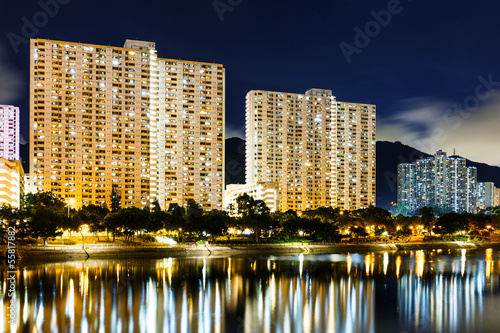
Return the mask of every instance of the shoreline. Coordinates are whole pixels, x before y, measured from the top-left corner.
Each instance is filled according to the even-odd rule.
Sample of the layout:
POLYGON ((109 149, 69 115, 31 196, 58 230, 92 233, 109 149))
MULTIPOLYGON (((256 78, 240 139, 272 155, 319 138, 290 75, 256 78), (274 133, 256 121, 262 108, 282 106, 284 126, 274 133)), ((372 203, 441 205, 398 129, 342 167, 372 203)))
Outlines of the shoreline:
MULTIPOLYGON (((50 246, 46 247, 36 246, 24 246, 16 249, 17 262, 43 261, 47 262, 71 260, 102 259, 108 259, 112 258, 121 259, 131 258, 136 259, 159 259, 169 257, 181 258, 194 257, 223 257, 247 255, 288 255, 311 254, 335 254, 406 251, 425 250, 459 250, 463 249, 472 250, 480 250, 490 248, 500 251, 500 243, 482 242, 466 242, 459 241, 455 242, 407 243, 380 243, 358 244, 314 244, 300 243, 266 244, 227 245, 167 246, 114 246, 86 245, 84 250, 81 246, 50 246)), ((0 251, 0 257, 4 257, 6 250, 2 247, 0 251)))

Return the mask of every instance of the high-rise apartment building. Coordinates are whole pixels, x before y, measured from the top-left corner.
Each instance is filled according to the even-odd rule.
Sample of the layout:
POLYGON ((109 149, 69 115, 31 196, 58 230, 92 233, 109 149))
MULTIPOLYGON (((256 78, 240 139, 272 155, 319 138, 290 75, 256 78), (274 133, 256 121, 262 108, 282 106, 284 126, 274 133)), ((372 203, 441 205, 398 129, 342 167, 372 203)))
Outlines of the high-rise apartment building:
POLYGON ((494 206, 496 207, 500 206, 500 188, 495 187, 495 197, 494 206))
POLYGON ((19 138, 20 134, 19 121, 20 114, 19 113, 19 108, 14 106, 8 105, 0 105, 0 157, 10 160, 19 160, 19 138))
POLYGON ((158 92, 159 96, 159 115, 157 125, 157 139, 160 150, 158 157, 158 182, 156 195, 161 205, 166 207, 170 203, 174 202, 180 205, 185 205, 189 199, 194 199, 203 209, 223 209, 224 169, 224 122, 225 70, 222 65, 218 64, 169 59, 159 59, 158 66, 160 75, 158 92))
POLYGON ((478 203, 477 190, 478 186, 477 177, 477 168, 475 167, 468 167, 467 170, 467 194, 466 192, 467 200, 467 207, 466 211, 468 212, 472 212, 473 213, 477 211, 478 203))
POLYGON ((495 184, 492 182, 480 182, 479 184, 478 182, 477 201, 478 207, 481 209, 494 208, 495 206, 495 184))
POLYGON ((402 203, 408 211, 413 211, 417 209, 417 203, 415 199, 415 194, 417 190, 416 183, 417 174, 416 171, 416 165, 412 163, 403 163, 398 165, 398 184, 398 203, 402 203))
POLYGON ((163 208, 172 202, 184 205, 191 197, 208 209, 222 207, 223 168, 224 70, 221 65, 164 59, 159 59, 153 42, 126 40, 124 47, 107 46, 40 39, 32 39, 31 44, 30 99, 30 167, 33 186, 38 191, 50 191, 68 200, 74 199, 75 206, 90 204, 110 205, 112 190, 121 198, 121 206, 147 206, 157 198, 163 208))
POLYGON ((398 165, 398 204, 412 211, 425 206, 447 207, 456 212, 476 212, 476 199, 477 171, 475 167, 466 167, 466 160, 462 158, 452 157, 447 157, 446 153, 439 151, 432 157, 420 159, 413 163, 403 163, 398 165))
POLYGON ((304 94, 255 90, 248 93, 246 99, 246 183, 275 182, 278 188, 278 211, 290 210, 303 211, 320 207, 338 207, 342 209, 353 209, 364 208, 375 204, 375 105, 343 102, 337 101, 331 90, 311 89, 304 94))

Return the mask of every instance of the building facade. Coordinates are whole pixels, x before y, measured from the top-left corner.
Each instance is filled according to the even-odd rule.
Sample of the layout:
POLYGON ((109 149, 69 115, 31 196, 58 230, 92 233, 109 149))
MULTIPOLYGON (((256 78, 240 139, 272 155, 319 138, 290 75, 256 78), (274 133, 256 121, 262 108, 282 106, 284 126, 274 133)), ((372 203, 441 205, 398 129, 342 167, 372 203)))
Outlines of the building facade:
POLYGON ((237 197, 245 193, 257 200, 263 200, 272 213, 278 210, 278 183, 274 182, 256 182, 258 183, 246 184, 231 184, 226 186, 224 204, 228 212, 232 215, 237 215, 237 205, 236 201, 237 197))
POLYGON ((31 178, 29 173, 25 173, 24 176, 24 194, 31 193, 36 193, 36 190, 33 188, 31 178))
POLYGON ((467 212, 477 212, 478 202, 478 198, 477 194, 478 189, 477 174, 477 168, 475 167, 468 167, 467 170, 467 212))
POLYGON ((480 209, 484 209, 493 208, 496 206, 495 203, 495 184, 492 182, 480 182, 479 184, 478 182, 477 202, 479 210, 480 209))
POLYGON ((495 191, 495 202, 494 206, 497 207, 499 207, 500 205, 500 188, 497 188, 496 186, 495 191))
POLYGON ((14 106, 8 105, 0 105, 0 157, 5 158, 11 160, 20 160, 19 149, 19 144, 20 128, 19 119, 20 115, 19 112, 19 108, 14 106))
POLYGON ((9 205, 16 208, 20 207, 21 200, 21 196, 24 192, 24 171, 20 161, 18 160, 13 160, 5 158, 0 158, 0 205, 9 205))
POLYGON ((310 89, 304 94, 255 90, 248 93, 246 99, 246 183, 273 182, 278 184, 278 211, 294 210, 298 212, 322 207, 338 207, 342 209, 357 209, 375 205, 375 116, 376 110, 375 105, 343 102, 337 101, 331 90, 319 89, 310 89))
POLYGON ((113 188, 120 198, 121 207, 148 206, 157 198, 163 208, 172 202, 184 204, 191 198, 203 200, 200 204, 206 209, 222 207, 223 163, 216 160, 223 160, 224 69, 215 63, 215 73, 203 81, 201 69, 208 64, 175 60, 159 59, 153 42, 126 40, 124 47, 117 47, 39 39, 32 39, 31 44, 30 95, 30 162, 31 180, 36 191, 50 191, 67 200, 73 200, 76 207, 91 204, 110 206, 113 188), (201 165, 199 176, 206 171, 209 185, 201 191, 196 172, 192 172, 197 156, 201 162, 201 154, 195 154, 204 133, 214 139, 205 146, 211 154, 208 171, 201 165), (196 134, 197 140, 191 140, 196 134), (174 161, 169 157, 176 156, 174 161))
POLYGON ((475 167, 466 167, 466 159, 454 157, 447 157, 445 152, 439 151, 433 156, 428 158, 420 159, 413 163, 404 163, 398 165, 398 205, 408 208, 411 212, 425 206, 434 206, 444 208, 448 208, 456 212, 475 212, 477 207, 477 171, 475 167))
POLYGON ((159 151, 158 156, 158 172, 157 197, 161 206, 167 207, 169 203, 176 203, 180 205, 186 205, 189 199, 193 199, 204 209, 223 209, 224 169, 224 114, 225 86, 225 69, 219 64, 170 59, 159 59, 158 66, 160 75, 158 92, 159 96, 159 118, 156 126, 159 151))
POLYGON ((417 210, 417 199, 416 201, 417 184, 416 180, 417 176, 416 169, 416 164, 410 163, 403 163, 398 165, 398 204, 404 205, 407 210, 412 211, 417 210))

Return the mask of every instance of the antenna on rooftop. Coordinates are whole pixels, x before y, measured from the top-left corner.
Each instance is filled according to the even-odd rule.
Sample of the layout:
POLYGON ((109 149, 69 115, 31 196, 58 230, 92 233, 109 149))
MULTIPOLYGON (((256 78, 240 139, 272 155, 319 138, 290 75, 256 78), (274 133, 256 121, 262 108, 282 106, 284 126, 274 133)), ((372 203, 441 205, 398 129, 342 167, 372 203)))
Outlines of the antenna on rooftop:
POLYGON ((454 147, 453 154, 454 155, 456 155, 456 149, 454 147))

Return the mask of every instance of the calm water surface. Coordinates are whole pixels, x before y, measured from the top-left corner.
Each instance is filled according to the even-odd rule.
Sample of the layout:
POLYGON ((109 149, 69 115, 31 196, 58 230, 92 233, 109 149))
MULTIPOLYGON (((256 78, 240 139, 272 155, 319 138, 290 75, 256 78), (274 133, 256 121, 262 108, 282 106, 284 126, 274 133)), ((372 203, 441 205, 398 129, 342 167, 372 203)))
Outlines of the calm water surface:
POLYGON ((478 251, 413 251, 389 253, 275 256, 216 258, 167 258, 159 260, 94 260, 54 263, 18 263, 15 279, 16 303, 15 324, 8 324, 9 286, 7 267, 2 265, 0 274, 3 312, 0 316, 0 332, 465 332, 500 332, 500 251, 490 249, 478 251))

